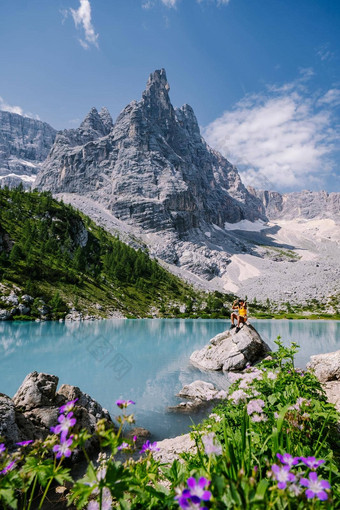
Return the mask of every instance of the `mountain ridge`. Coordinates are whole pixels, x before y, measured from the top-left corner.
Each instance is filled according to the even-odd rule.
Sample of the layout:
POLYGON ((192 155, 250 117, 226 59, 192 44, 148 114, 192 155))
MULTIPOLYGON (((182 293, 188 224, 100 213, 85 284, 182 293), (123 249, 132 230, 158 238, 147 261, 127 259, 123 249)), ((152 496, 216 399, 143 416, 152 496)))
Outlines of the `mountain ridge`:
POLYGON ((19 185, 21 183, 28 189, 35 179, 37 171, 41 164, 46 158, 53 144, 57 131, 45 122, 27 117, 14 113, 0 110, 0 187, 7 185, 11 187, 19 185))

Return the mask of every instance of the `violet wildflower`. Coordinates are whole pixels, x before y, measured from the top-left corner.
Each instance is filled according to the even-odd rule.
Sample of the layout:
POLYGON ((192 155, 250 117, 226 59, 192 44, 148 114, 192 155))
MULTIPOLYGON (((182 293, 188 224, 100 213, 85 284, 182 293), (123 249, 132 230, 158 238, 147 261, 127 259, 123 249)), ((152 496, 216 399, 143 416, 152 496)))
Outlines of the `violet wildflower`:
POLYGON ((87 507, 87 510, 99 510, 99 503, 96 501, 90 501, 87 507))
POLYGON ((324 501, 322 500, 327 500, 328 496, 324 489, 330 489, 330 485, 328 481, 324 480, 318 480, 317 472, 311 472, 309 475, 309 479, 303 477, 300 481, 301 485, 308 488, 305 493, 307 498, 311 499, 317 496, 319 500, 324 501))
POLYGON ((121 399, 116 401, 116 405, 121 409, 126 408, 130 405, 133 404, 134 406, 135 402, 131 400, 123 400, 121 399))
POLYGON ((264 422, 268 420, 267 416, 263 413, 259 414, 257 414, 256 413, 251 416, 251 421, 254 422, 264 422))
POLYGON ((286 465, 280 467, 276 464, 272 465, 272 470, 276 479, 278 482, 278 488, 281 489, 285 489, 287 486, 287 482, 295 481, 295 477, 296 478, 294 474, 290 473, 290 466, 286 465))
POLYGON ((222 421, 222 417, 219 415, 215 413, 211 413, 209 416, 209 418, 213 419, 217 422, 221 422, 222 421))
POLYGON ((15 466, 15 461, 10 462, 1 472, 0 470, 0 474, 4 474, 3 475, 10 471, 12 468, 13 470, 14 464, 15 466))
POLYGON ((124 442, 119 446, 116 448, 119 450, 125 450, 130 448, 130 445, 128 443, 124 442))
POLYGON ((277 374, 274 372, 268 372, 267 377, 269 378, 267 379, 273 380, 277 379, 277 374))
POLYGON ((2 454, 6 449, 5 445, 6 444, 2 443, 0 445, 0 454, 2 454))
POLYGON ((313 456, 308 456, 310 457, 301 457, 302 462, 308 467, 313 470, 316 470, 321 464, 325 462, 326 461, 322 459, 318 460, 313 456))
POLYGON ((26 446, 32 443, 34 441, 32 440, 26 440, 28 441, 24 441, 16 443, 16 445, 21 446, 26 446))
POLYGON ((228 375, 229 382, 233 384, 234 383, 240 380, 244 377, 242 374, 230 373, 228 375))
POLYGON ((137 441, 137 437, 135 434, 133 437, 133 442, 136 442, 137 441))
POLYGON ((143 445, 141 450, 140 453, 144 453, 148 451, 152 451, 151 452, 155 451, 159 451, 161 449, 157 447, 157 442, 151 443, 148 439, 143 445))
POLYGON ((300 459, 299 457, 293 457, 291 454, 287 453, 282 454, 278 453, 276 455, 282 463, 287 465, 291 468, 294 465, 298 464, 298 463, 300 459))
POLYGON ((213 454, 217 455, 221 455, 222 453, 222 446, 216 441, 216 437, 214 432, 212 432, 202 437, 202 441, 205 449, 205 453, 208 455, 213 454))
POLYGON ((265 404, 265 402, 261 399, 254 399, 249 402, 247 406, 247 411, 248 415, 250 415, 256 412, 258 413, 262 413, 262 410, 265 404))
POLYGON ((201 477, 198 481, 193 477, 191 477, 186 481, 190 491, 190 498, 193 503, 200 503, 200 501, 209 501, 212 495, 211 492, 205 489, 210 485, 210 481, 204 477, 201 477))
POLYGON ((73 441, 72 438, 68 438, 70 439, 66 439, 59 444, 61 445, 54 445, 53 450, 56 454, 56 458, 61 458, 62 456, 69 457, 71 457, 70 456, 72 452, 70 448, 70 445, 71 447, 73 441))
POLYGON ((233 403, 237 405, 238 403, 239 405, 240 401, 244 401, 247 399, 248 395, 241 389, 234 391, 228 398, 228 399, 233 401, 233 403))
POLYGON ((80 399, 77 398, 73 400, 68 402, 67 403, 60 407, 59 412, 60 413, 70 412, 74 407, 76 402, 80 399))
POLYGON ((54 433, 57 434, 61 433, 61 438, 66 438, 70 428, 74 426, 76 422, 76 418, 72 418, 74 412, 70 412, 66 415, 68 416, 62 415, 59 416, 58 419, 59 424, 57 426, 53 427, 52 426, 50 430, 54 433))

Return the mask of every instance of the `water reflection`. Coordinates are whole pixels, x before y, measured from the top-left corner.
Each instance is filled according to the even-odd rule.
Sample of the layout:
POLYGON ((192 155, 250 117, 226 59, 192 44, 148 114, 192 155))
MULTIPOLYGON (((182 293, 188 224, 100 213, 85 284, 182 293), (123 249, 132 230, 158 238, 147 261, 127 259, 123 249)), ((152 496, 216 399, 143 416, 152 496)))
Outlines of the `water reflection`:
MULTIPOLYGON (((183 385, 198 379, 203 379, 225 389, 228 385, 227 376, 218 372, 203 372, 189 364, 189 358, 193 350, 200 348, 218 333, 229 327, 229 321, 213 320, 110 320, 93 322, 41 323, 0 323, 0 391, 12 396, 26 375, 33 370, 59 375, 60 382, 78 386, 96 399, 114 415, 118 412, 113 403, 118 397, 133 398, 137 403, 135 413, 139 424, 151 430, 156 438, 170 437, 186 431, 191 423, 190 417, 167 412, 168 406, 178 403, 175 395, 183 385)), ((340 321, 269 321, 252 321, 264 339, 273 347, 275 338, 280 335, 286 345, 293 340, 301 346, 296 365, 303 367, 308 361, 311 354, 333 351, 340 348, 340 321)), ((194 417, 195 421, 201 419, 199 415, 194 417)))

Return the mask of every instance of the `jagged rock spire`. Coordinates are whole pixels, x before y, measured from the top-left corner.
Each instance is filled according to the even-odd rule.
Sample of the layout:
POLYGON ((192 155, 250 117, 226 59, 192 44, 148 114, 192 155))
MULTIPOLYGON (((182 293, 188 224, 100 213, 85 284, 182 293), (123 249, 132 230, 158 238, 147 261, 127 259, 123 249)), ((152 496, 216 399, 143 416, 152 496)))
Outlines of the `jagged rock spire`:
POLYGON ((145 90, 143 93, 142 97, 148 116, 160 119, 166 116, 174 117, 174 111, 170 101, 169 94, 170 87, 168 83, 165 70, 161 69, 162 70, 156 70, 150 74, 145 90))
POLYGON ((102 122, 109 133, 113 126, 113 121, 111 115, 106 107, 102 107, 102 108, 99 113, 99 117, 101 118, 102 122))

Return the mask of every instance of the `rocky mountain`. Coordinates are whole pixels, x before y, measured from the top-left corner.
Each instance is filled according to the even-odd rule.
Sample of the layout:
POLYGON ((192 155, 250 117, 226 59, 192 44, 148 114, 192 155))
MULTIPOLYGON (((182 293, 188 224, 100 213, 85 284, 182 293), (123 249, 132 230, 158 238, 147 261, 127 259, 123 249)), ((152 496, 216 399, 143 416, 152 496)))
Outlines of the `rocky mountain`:
POLYGON ((210 148, 201 137, 197 121, 192 109, 188 104, 175 109, 170 102, 169 87, 164 69, 151 73, 141 100, 131 102, 121 113, 113 127, 107 111, 103 110, 99 113, 93 108, 78 129, 65 131, 57 135, 54 145, 37 178, 35 185, 39 190, 50 190, 57 193, 65 192, 78 193, 99 201, 119 219, 142 228, 144 232, 171 231, 182 237, 192 230, 214 224, 224 229, 224 222, 236 222, 244 219, 255 220, 260 218, 265 219, 264 209, 260 200, 249 193, 243 185, 236 168, 218 153, 210 148))
POLYGON ((0 111, 0 187, 6 185, 11 186, 16 186, 22 183, 26 188, 30 186, 35 179, 38 169, 40 168, 41 162, 45 160, 55 140, 56 132, 49 124, 13 113, 5 111, 0 111))
POLYGON ((248 191, 261 200, 265 208, 267 217, 271 220, 282 219, 291 220, 299 218, 308 220, 317 218, 321 219, 330 218, 335 218, 340 220, 340 192, 334 192, 328 193, 325 191, 314 192, 305 190, 300 192, 295 192, 283 194, 273 191, 257 190, 249 186, 248 191))

